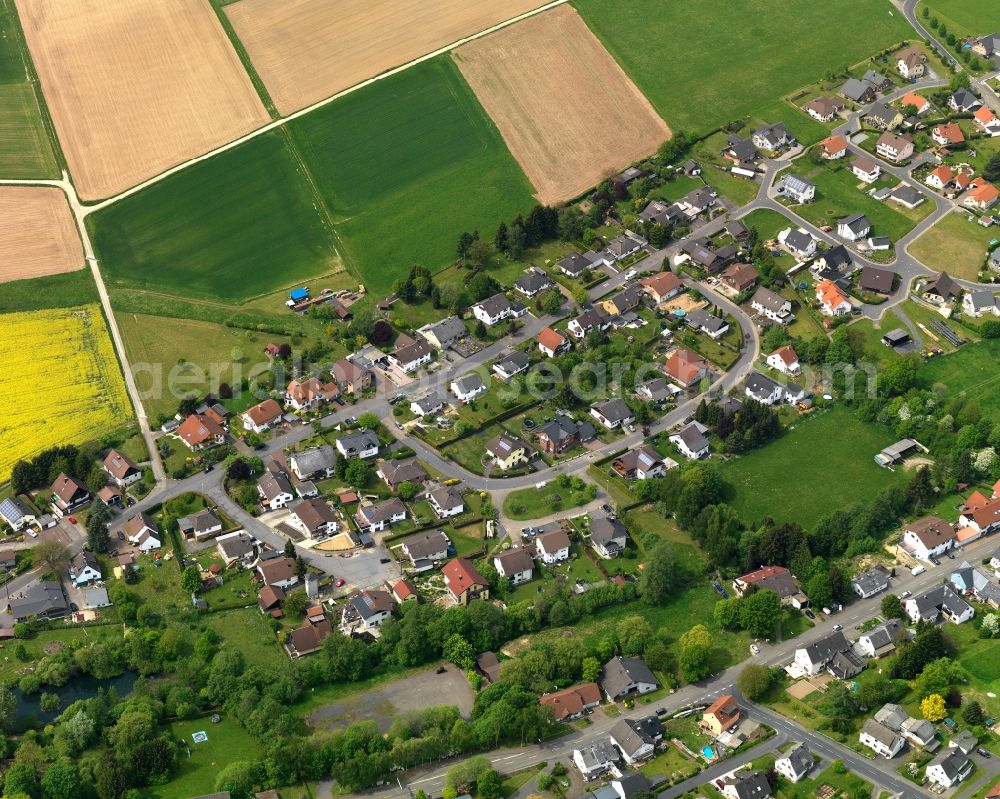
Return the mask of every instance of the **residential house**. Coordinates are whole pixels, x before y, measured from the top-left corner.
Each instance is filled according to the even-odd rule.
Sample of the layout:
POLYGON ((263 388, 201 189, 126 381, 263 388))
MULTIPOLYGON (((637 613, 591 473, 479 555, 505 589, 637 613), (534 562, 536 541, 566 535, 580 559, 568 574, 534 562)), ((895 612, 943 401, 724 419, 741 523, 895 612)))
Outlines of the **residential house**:
POLYGON ((465 511, 463 494, 454 487, 440 487, 428 493, 429 504, 439 518, 446 518, 459 515, 465 511))
POLYGON ((392 616, 392 611, 395 603, 392 596, 387 591, 376 589, 357 592, 347 597, 342 611, 340 627, 341 632, 347 635, 365 633, 376 635, 380 625, 392 616))
POLYGON ((655 450, 646 443, 637 447, 631 448, 612 463, 612 469, 622 478, 628 480, 644 480, 663 476, 669 468, 676 468, 677 464, 670 459, 662 459, 655 450))
POLYGON ((576 446, 589 442, 595 437, 596 433, 593 426, 590 422, 578 422, 568 416, 557 414, 553 420, 540 427, 535 434, 540 447, 549 456, 560 455, 576 446))
POLYGON ((926 561, 943 554, 954 545, 955 537, 954 527, 939 517, 927 516, 906 524, 903 529, 900 545, 917 559, 926 561))
POLYGON ((71 559, 68 570, 71 581, 77 586, 85 585, 102 579, 102 573, 100 564, 94 554, 85 550, 81 550, 71 559))
MULTIPOLYGON (((900 75, 909 80, 920 78, 925 74, 927 61, 927 57, 921 50, 914 46, 911 46, 900 51, 897 55, 896 66, 900 75)), ((904 97, 904 105, 906 104, 904 97)))
POLYGON ((659 404, 666 402, 673 398, 675 394, 680 393, 680 389, 670 383, 664 378, 656 378, 637 385, 635 391, 636 396, 642 399, 659 404))
POLYGON ((315 409, 335 400, 341 393, 336 382, 325 383, 315 376, 304 380, 294 379, 289 382, 285 394, 285 403, 294 410, 299 411, 315 409))
POLYGON ((533 297, 541 292, 551 288, 555 285, 554 281, 542 270, 532 267, 514 281, 514 289, 528 297, 533 297))
POLYGON ((394 599, 398 604, 402 604, 408 601, 419 601, 419 593, 413 582, 408 579, 402 579, 395 582, 392 589, 392 594, 394 599))
POLYGON ((618 557, 624 552, 628 539, 628 532, 623 523, 616 518, 602 516, 592 517, 590 521, 590 538, 593 549, 604 559, 612 559, 618 557))
POLYGON ((992 532, 1000 525, 1000 499, 996 495, 998 489, 994 488, 994 496, 988 500, 979 492, 975 492, 966 500, 965 507, 959 517, 958 525, 961 530, 971 529, 982 535, 992 532))
POLYGON ((931 131, 931 138, 937 144, 943 147, 947 147, 962 143, 966 140, 960 126, 954 122, 947 122, 933 127, 931 131))
POLYGON ((191 414, 176 429, 175 434, 193 451, 198 451, 220 445, 225 442, 226 433, 222 426, 207 415, 191 414))
POLYGON ((826 138, 819 143, 821 157, 826 160, 838 160, 846 156, 848 152, 848 140, 843 136, 839 135, 835 135, 826 138))
POLYGON ((783 604, 795 604, 803 595, 795 579, 787 568, 780 566, 766 566, 736 578, 732 584, 733 589, 737 596, 743 597, 757 590, 774 590, 783 604))
POLYGON ((948 742, 949 749, 956 750, 963 754, 968 755, 975 751, 978 745, 978 739, 973 731, 966 729, 955 733, 948 742))
POLYGON ((826 277, 830 276, 825 272, 833 272, 837 273, 850 271, 852 260, 850 254, 844 245, 837 244, 830 247, 817 257, 815 264, 810 271, 816 271, 817 266, 822 268, 817 274, 821 277, 826 277))
POLYGON ((781 401, 784 389, 780 384, 768 377, 756 371, 752 371, 745 381, 745 395, 765 405, 772 405, 781 401))
POLYGON ((1000 136, 1000 121, 987 106, 982 106, 973 113, 973 121, 978 128, 985 134, 991 136, 1000 136))
POLYGON ((974 609, 952 589, 949 583, 937 586, 916 596, 906 599, 904 603, 904 609, 912 622, 916 623, 921 620, 932 623, 943 619, 955 624, 961 624, 971 619, 974 614, 974 609))
POLYGON ((705 434, 707 430, 702 424, 696 421, 692 421, 669 436, 669 441, 673 443, 687 459, 700 459, 708 457, 710 453, 710 443, 705 434))
POLYGON ((424 395, 411 401, 410 405, 410 409, 413 414, 419 417, 427 417, 441 412, 445 408, 445 403, 441 396, 435 391, 430 391, 424 395))
POLYGON ((428 343, 423 340, 416 341, 401 333, 397 340, 395 350, 387 356, 389 362, 406 374, 412 373, 432 360, 433 351, 428 343))
POLYGON ((734 263, 729 266, 720 274, 720 282, 737 293, 743 293, 753 287, 760 276, 752 265, 744 263, 734 263))
POLYGON ((816 675, 826 671, 838 679, 848 679, 858 674, 864 669, 865 663, 854 651, 852 646, 841 631, 835 631, 795 651, 794 663, 801 673, 808 675, 816 675))
POLYGON ((812 117, 821 122, 830 122, 844 110, 844 102, 838 98, 831 96, 819 96, 806 103, 802 108, 812 117))
POLYGON ((684 289, 684 284, 680 277, 672 271, 666 270, 641 280, 640 284, 656 304, 661 304, 673 298, 684 289))
POLYGON ((139 466, 126 456, 112 448, 103 461, 102 469, 118 487, 123 488, 137 482, 142 479, 142 471, 139 466))
POLYGON ((866 183, 872 183, 879 179, 881 172, 880 166, 876 160, 868 156, 856 156, 851 163, 851 169, 854 175, 866 183))
POLYGON ((563 335, 552 328, 547 326, 537 336, 538 349, 548 358, 552 358, 570 348, 570 341, 563 335))
POLYGON ((374 374, 372 370, 358 365, 347 358, 336 361, 331 368, 331 374, 341 391, 347 394, 359 394, 371 387, 374 381, 374 374))
POLYGON ((496 555, 493 560, 494 566, 500 576, 505 578, 513 585, 518 585, 530 581, 533 577, 534 561, 528 549, 523 547, 513 547, 496 555))
POLYGON ((946 187, 951 186, 956 174, 949 165, 942 164, 931 171, 924 180, 926 184, 940 191, 944 191, 946 187))
POLYGON ((301 628, 290 631, 286 637, 285 648, 290 658, 295 659, 312 654, 322 649, 323 642, 333 631, 331 623, 325 617, 315 622, 306 621, 301 628))
POLYGON ((276 587, 285 590, 298 583, 299 579, 297 572, 297 563, 294 558, 284 557, 279 557, 258 562, 255 570, 258 578, 264 586, 276 587))
POLYGON ((877 92, 883 92, 892 90, 895 86, 891 79, 871 70, 867 70, 863 76, 862 80, 872 86, 877 92))
POLYGON ((584 254, 574 251, 559 261, 557 266, 566 276, 575 278, 581 276, 584 272, 592 269, 596 258, 593 257, 597 254, 590 253, 584 254))
POLYGON ((903 120, 902 114, 898 110, 880 102, 871 105, 865 113, 865 120, 874 127, 884 130, 891 130, 896 128, 903 120))
POLYGON ((391 525, 405 520, 408 514, 405 504, 397 497, 393 497, 374 504, 361 505, 354 515, 355 522, 362 531, 369 532, 377 532, 387 530, 391 525))
POLYGON ((256 485, 258 494, 261 499, 261 503, 270 510, 280 509, 286 506, 295 498, 290 481, 284 474, 278 473, 266 472, 263 476, 259 478, 256 485))
POLYGON ((677 202, 677 206, 691 219, 696 217, 714 207, 717 203, 717 193, 711 188, 707 186, 691 191, 677 202))
POLYGON ((239 563, 249 565, 256 557, 256 547, 249 535, 242 531, 238 531, 221 536, 216 539, 216 549, 227 568, 239 563))
POLYGON ((214 537, 222 531, 223 524, 211 510, 205 509, 178 519, 179 531, 187 538, 192 538, 198 541, 203 541, 214 537))
POLYGON ((376 473, 394 493, 398 491, 400 486, 406 482, 421 484, 427 480, 428 476, 423 467, 415 457, 396 460, 378 459, 376 467, 376 473))
POLYGON ((702 308, 694 308, 688 312, 685 318, 686 325, 690 328, 703 333, 707 335, 714 340, 718 340, 728 332, 730 326, 723 318, 709 313, 702 308))
POLYGON ((627 230, 624 235, 617 236, 608 242, 602 253, 607 258, 613 263, 623 259, 639 251, 646 243, 645 239, 627 230))
POLYGON ((775 152, 785 147, 793 146, 796 142, 795 138, 782 122, 770 125, 760 124, 755 129, 751 137, 753 144, 760 149, 775 152))
POLYGON ((727 144, 726 148, 723 152, 724 157, 732 161, 737 167, 753 169, 755 163, 758 159, 759 155, 756 147, 751 140, 743 138, 734 134, 730 134, 727 139, 727 144))
POLYGON ((584 780, 592 780, 609 770, 620 758, 619 750, 607 739, 600 738, 582 745, 573 751, 573 761, 584 780))
POLYGON ((746 225, 741 221, 737 219, 730 219, 723 224, 723 233, 727 236, 738 242, 742 242, 748 237, 750 232, 746 225))
POLYGON ((683 242, 680 248, 682 256, 677 258, 675 262, 680 264, 685 258, 710 274, 719 273, 735 256, 737 251, 731 244, 716 250, 709 240, 701 238, 690 238, 683 242))
POLYGON ((110 485, 106 485, 97 492, 96 497, 106 505, 110 507, 122 507, 122 496, 120 491, 116 486, 110 485))
POLYGON ((339 528, 339 520, 337 515, 323 498, 316 497, 302 500, 291 507, 291 514, 293 523, 313 539, 331 535, 337 532, 339 528))
POLYGON ((889 199, 898 205, 902 205, 910 209, 915 208, 925 201, 925 195, 913 188, 905 184, 901 184, 890 190, 889 199))
POLYGON ((922 293, 923 298, 929 302, 937 304, 949 303, 960 295, 963 289, 959 283, 949 276, 947 272, 943 271, 925 281, 922 293))
POLYGON ((775 350, 767 356, 766 361, 767 365, 787 375, 794 375, 799 373, 801 368, 798 356, 793 347, 789 345, 783 345, 775 350))
POLYGON ((866 104, 871 102, 875 99, 876 91, 872 85, 862 80, 851 78, 850 77, 840 89, 840 94, 853 102, 860 104, 866 104))
POLYGON ((674 227, 680 225, 685 225, 690 221, 688 216, 677 203, 668 203, 662 200, 655 199, 650 201, 644 209, 637 215, 640 221, 661 226, 674 227))
POLYGON ((122 527, 122 531, 130 543, 137 545, 142 552, 146 552, 159 549, 161 545, 161 535, 151 517, 144 513, 137 513, 129 518, 122 527))
POLYGON ((612 398, 595 404, 590 409, 591 416, 609 430, 618 429, 634 423, 635 415, 623 399, 617 398, 612 398))
POLYGON ((914 150, 913 141, 906 135, 899 135, 886 131, 880 137, 876 143, 876 153, 881 157, 894 162, 900 162, 912 157, 914 150))
POLYGON ((600 687, 594 682, 588 682, 572 686, 556 692, 543 694, 539 699, 540 704, 546 705, 552 708, 554 720, 559 721, 570 721, 581 717, 590 711, 599 706, 601 699, 600 687))
POLYGON ((790 253, 798 259, 803 260, 810 258, 816 253, 817 242, 809 232, 802 228, 786 228, 779 233, 778 238, 779 243, 790 253))
POLYGON ((408 558, 415 568, 432 564, 436 561, 444 560, 447 556, 450 542, 444 532, 440 530, 415 534, 409 537, 402 543, 401 550, 404 556, 408 558))
POLYGON ((368 459, 376 457, 379 451, 379 441, 377 436, 373 431, 365 430, 356 430, 344 434, 335 440, 335 446, 343 457, 357 457, 363 459, 368 459))
POLYGON ((619 656, 615 656, 603 666, 598 682, 609 701, 616 702, 629 696, 640 695, 656 690, 659 684, 652 672, 641 659, 619 656))
POLYGON ((716 738, 738 724, 741 718, 740 706, 732 695, 724 694, 716 699, 703 713, 699 725, 702 729, 712 737, 716 738))
POLYGON ((769 799, 771 792, 770 786, 766 776, 762 771, 753 771, 737 772, 723 780, 721 793, 725 799, 769 799))
POLYGON ((962 200, 963 205, 967 207, 975 210, 984 212, 995 205, 1000 197, 1000 193, 996 187, 988 183, 982 182, 977 178, 970 187, 969 191, 965 194, 962 200))
POLYGON ((791 301, 764 287, 759 287, 751 299, 751 308, 755 311, 771 321, 785 325, 794 321, 794 316, 791 312, 791 301))
POLYGON ((979 56, 987 59, 991 59, 1000 53, 1000 34, 996 33, 992 33, 974 41, 971 46, 972 52, 979 56))
POLYGON ((871 229, 871 223, 865 214, 852 214, 837 221, 837 235, 851 241, 857 241, 866 237, 871 229))
POLYGON ((852 578, 852 586, 855 593, 863 600, 887 590, 890 583, 889 573, 884 567, 876 566, 852 578))
POLYGON ((860 743, 871 749, 877 754, 887 759, 891 759, 901 751, 904 745, 904 740, 897 733, 873 719, 866 719, 859 736, 860 743))
POLYGON ((857 643, 857 648, 866 656, 872 658, 880 658, 894 652, 896 642, 906 634, 901 622, 897 619, 891 619, 886 622, 862 634, 857 643))
POLYGON ((708 375, 710 366, 707 360, 698 354, 686 348, 676 348, 666 362, 664 369, 665 373, 680 386, 686 388, 699 382, 708 375))
POLYGON ((15 533, 19 532, 28 525, 35 523, 36 517, 35 512, 23 501, 17 495, 0 501, 0 517, 11 529, 15 533))
POLYGON ((457 397, 460 402, 466 403, 487 392, 487 387, 479 375, 474 373, 470 373, 459 378, 452 380, 450 387, 451 392, 457 397))
POLYGON ((951 750, 940 753, 927 765, 925 773, 928 781, 945 789, 951 788, 969 777, 974 769, 974 765, 964 753, 955 750, 951 750))
POLYGON ((978 601, 994 608, 1000 608, 1000 586, 994 581, 982 570, 974 567, 967 561, 963 561, 959 568, 949 576, 949 581, 956 591, 974 598, 978 601))
POLYGON ((787 197, 801 204, 811 202, 815 197, 816 186, 811 181, 794 174, 786 174, 783 179, 782 188, 782 194, 787 197))
POLYGON ((611 298, 600 302, 600 307, 611 316, 621 316, 640 307, 645 293, 643 287, 638 284, 630 284, 611 298))
POLYGON ((592 332, 607 330, 611 325, 611 320, 601 307, 597 307, 583 312, 569 322, 567 326, 568 332, 575 338, 581 341, 592 332))
POLYGON ((65 616, 71 611, 60 582, 53 580, 43 580, 33 584, 9 598, 8 613, 15 623, 23 623, 35 618, 42 620, 61 618, 65 616))
POLYGON ((987 314, 995 316, 1000 315, 1000 307, 998 307, 995 295, 990 290, 982 289, 974 289, 966 292, 963 298, 962 305, 963 312, 968 315, 977 318, 987 314))
POLYGON ((447 350, 467 337, 468 331, 464 323, 457 316, 449 316, 432 324, 426 325, 418 330, 421 336, 432 346, 442 350, 447 350))
POLYGON ((91 501, 91 494, 84 484, 76 478, 61 472, 51 486, 50 490, 53 495, 52 500, 53 510, 60 515, 68 515, 83 507, 91 501))
POLYGON ((826 279, 818 283, 816 289, 816 299, 821 312, 828 316, 842 316, 851 313, 852 306, 846 294, 832 280, 826 279))
POLYGON ((952 110, 962 113, 971 113, 982 107, 982 103, 977 96, 973 94, 970 90, 963 88, 958 90, 949 97, 947 103, 952 110))
POLYGON ((806 743, 799 743, 786 753, 775 760, 774 767, 778 775, 791 782, 796 783, 808 775, 816 762, 806 743))
POLYGON ((281 406, 274 399, 267 399, 251 407, 240 415, 244 428, 257 434, 265 432, 280 423, 282 414, 281 406))
POLYGON ((319 480, 331 478, 335 474, 337 456, 333 446, 325 444, 318 447, 310 448, 290 454, 288 458, 289 467, 299 480, 319 480))
POLYGON ((559 529, 537 536, 535 545, 537 556, 547 565, 554 565, 568 560, 570 556, 570 539, 565 531, 559 529))
POLYGON ((858 285, 861 290, 874 292, 887 295, 892 293, 895 274, 892 270, 876 268, 878 267, 864 266, 861 271, 859 277, 858 285))
POLYGON ((462 558, 455 558, 442 568, 446 589, 452 600, 458 604, 466 605, 470 602, 480 598, 487 599, 489 595, 489 584, 478 572, 469 560, 462 558))
POLYGON ((657 716, 652 715, 641 719, 621 719, 613 725, 609 733, 610 741, 621 751, 624 762, 631 766, 646 760, 653 756, 658 742, 662 740, 663 732, 663 724, 657 716))
POLYGON ((523 441, 505 433, 500 433, 486 443, 485 450, 489 456, 494 467, 502 471, 508 471, 522 464, 526 464, 529 460, 527 446, 523 441))
POLYGON ((515 350, 500 360, 494 363, 492 368, 494 373, 502 380, 509 380, 514 376, 527 370, 530 365, 530 358, 526 353, 520 350, 515 350))

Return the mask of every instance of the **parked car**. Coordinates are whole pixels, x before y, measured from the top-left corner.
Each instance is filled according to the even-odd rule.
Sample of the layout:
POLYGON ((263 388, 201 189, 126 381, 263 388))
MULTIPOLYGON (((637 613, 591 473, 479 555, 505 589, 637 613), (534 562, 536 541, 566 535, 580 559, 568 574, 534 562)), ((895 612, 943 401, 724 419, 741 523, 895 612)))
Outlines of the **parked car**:
POLYGON ((391 559, 386 557, 382 557, 379 562, 381 563, 379 564, 387 564, 391 562, 391 559))
POLYGON ((68 516, 68 522, 72 524, 76 524, 77 521, 75 517, 70 516, 69 518, 68 516))
POLYGON ((815 615, 811 609, 807 608, 803 610, 806 617, 812 620, 815 620, 815 615))
POLYGON ((977 747, 977 753, 983 757, 988 759, 991 758, 991 753, 987 750, 982 747, 977 747))
POLYGON ((345 579, 343 578, 339 578, 336 582, 336 587, 342 587, 345 583, 345 579))
POLYGON ((760 649, 758 645, 754 643, 753 642, 750 646, 750 650, 752 655, 757 655, 760 653, 760 649))
POLYGON ((126 539, 124 532, 120 531, 117 534, 118 539, 121 541, 125 541, 126 539))
POLYGON ((832 629, 835 631, 840 631, 843 629, 841 624, 835 624, 832 629))
POLYGON ((909 597, 913 594, 912 593, 911 591, 904 591, 900 596, 901 600, 909 597))

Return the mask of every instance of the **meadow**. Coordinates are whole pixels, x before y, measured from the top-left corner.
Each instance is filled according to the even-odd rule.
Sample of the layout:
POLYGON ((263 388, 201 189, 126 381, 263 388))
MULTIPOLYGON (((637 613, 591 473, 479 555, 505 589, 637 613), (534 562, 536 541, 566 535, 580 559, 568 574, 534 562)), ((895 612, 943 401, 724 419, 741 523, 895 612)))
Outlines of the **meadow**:
POLYGON ((851 503, 868 501, 884 488, 904 480, 906 475, 877 467, 873 456, 894 440, 890 431, 860 422, 848 408, 835 408, 825 412, 816 412, 798 422, 777 440, 746 455, 724 462, 720 467, 721 476, 733 486, 733 496, 728 500, 749 524, 754 525, 766 515, 781 521, 797 522, 808 529, 826 515, 851 503))
POLYGON ((306 173, 297 160, 282 131, 273 131, 189 168, 88 217, 88 226, 109 287, 127 287, 176 295, 238 301, 287 287, 339 268, 332 229, 306 173))
POLYGON ((56 158, 46 125, 40 97, 31 79, 33 72, 13 0, 0 0, 0 176, 11 179, 30 178, 53 178, 59 175, 56 158))
POLYGON ((976 403, 986 416, 997 416, 1000 412, 1000 394, 997 390, 1000 374, 996 366, 1000 353, 1000 341, 993 339, 963 346, 958 351, 943 357, 935 358, 922 365, 918 372, 918 384, 923 388, 931 388, 938 383, 947 387, 949 396, 958 396, 961 392, 971 402, 976 403))
POLYGON ((104 319, 98 306, 89 305, 71 309, 28 312, 5 315, 0 322, 6 353, 6 367, 0 375, 0 395, 8 399, 8 406, 0 420, 0 437, 6 445, 0 449, 0 481, 7 479, 14 462, 51 446, 81 442, 103 432, 126 426, 133 421, 133 413, 104 319))
POLYGON ((958 35, 982 36, 1000 28, 1000 7, 992 0, 931 0, 931 2, 919 4, 917 10, 919 19, 929 28, 922 15, 924 5, 929 8, 931 15, 936 16, 948 26, 949 30, 958 35))
POLYGON ((82 269, 74 272, 20 280, 0 284, 0 313, 5 313, 67 307, 98 302, 97 290, 90 270, 82 269))
POLYGON ((490 238, 498 223, 530 208, 533 189, 450 58, 442 57, 424 63, 358 91, 294 121, 287 126, 308 169, 333 216, 338 236, 345 248, 347 267, 375 294, 388 293, 394 280, 415 262, 435 269, 454 259, 456 242, 461 231, 478 229, 490 238))
POLYGON ((988 243, 998 236, 990 230, 968 220, 964 213, 949 213, 937 222, 909 246, 909 253, 931 269, 946 268, 953 277, 970 280, 975 280, 986 257, 988 243))
POLYGON ((883 0, 844 0, 835 6, 786 0, 747 0, 737 3, 712 0, 702 3, 665 3, 648 0, 622 3, 611 0, 575 0, 572 4, 674 130, 706 132, 721 124, 753 114, 796 89, 821 78, 830 70, 839 70, 867 58, 874 52, 914 35, 901 14, 883 0))

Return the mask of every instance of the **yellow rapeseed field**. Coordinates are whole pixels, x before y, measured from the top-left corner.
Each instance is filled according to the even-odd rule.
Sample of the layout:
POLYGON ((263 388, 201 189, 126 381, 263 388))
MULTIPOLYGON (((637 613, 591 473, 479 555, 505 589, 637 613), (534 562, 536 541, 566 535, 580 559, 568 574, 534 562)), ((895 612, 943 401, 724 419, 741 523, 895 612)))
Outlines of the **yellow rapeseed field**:
POLYGON ((7 480, 14 463, 51 446, 81 442, 128 424, 133 420, 133 414, 118 362, 99 305, 89 305, 75 308, 26 312, 0 315, 0 346, 5 355, 5 362, 0 374, 0 395, 3 399, 3 410, 0 414, 0 482, 7 480))

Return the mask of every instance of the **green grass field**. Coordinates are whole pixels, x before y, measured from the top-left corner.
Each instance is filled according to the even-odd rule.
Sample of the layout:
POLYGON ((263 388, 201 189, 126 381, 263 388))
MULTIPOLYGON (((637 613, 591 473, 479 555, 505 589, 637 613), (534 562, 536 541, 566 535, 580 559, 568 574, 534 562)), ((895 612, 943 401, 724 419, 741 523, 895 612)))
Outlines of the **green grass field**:
POLYGON ((881 489, 905 479, 905 475, 878 467, 872 457, 894 440, 890 431, 860 422, 847 408, 835 408, 803 419, 773 443, 722 464, 720 470, 724 479, 734 486, 734 496, 729 500, 749 524, 754 524, 767 514, 780 521, 795 521, 808 528, 824 516, 853 502, 863 502, 872 497, 881 489), (845 499, 845 486, 852 486, 849 498, 845 499))
POLYGON ((0 283, 0 313, 37 310, 65 307, 73 307, 83 304, 95 303, 99 302, 96 286, 89 268, 72 272, 9 282, 0 283))
POLYGON ((742 2, 664 3, 657 0, 574 0, 573 5, 673 129, 705 132, 723 123, 754 114, 795 89, 820 79, 827 71, 841 69, 864 59, 879 50, 914 34, 900 13, 885 0, 845 0, 837 5, 835 20, 827 5, 786 0, 746 0, 742 2))
POLYGON ((296 284, 339 268, 332 231, 306 175, 281 131, 266 133, 232 150, 188 168, 87 218, 88 225, 109 286, 130 287, 169 294, 238 301, 296 284))
POLYGON ((997 415, 1000 411, 1000 394, 997 390, 1000 376, 995 364, 1000 357, 1000 340, 985 340, 980 342, 964 346, 956 352, 942 357, 935 358, 922 365, 918 372, 918 384, 928 389, 938 383, 946 386, 950 396, 956 396, 963 392, 970 401, 977 403, 985 415, 997 415))
POLYGON ((986 245, 998 235, 989 228, 985 228, 974 222, 969 222, 965 215, 960 213, 949 213, 913 242, 909 248, 909 253, 932 269, 945 269, 954 277, 975 280, 986 256, 986 245))
MULTIPOLYGON (((812 170, 805 175, 816 184, 816 197, 814 202, 792 208, 796 213, 817 225, 829 225, 836 227, 837 220, 853 213, 863 213, 870 219, 873 234, 887 236, 894 242, 914 228, 915 221, 887 204, 873 199, 857 188, 858 180, 846 168, 812 170)), ((932 202, 926 201, 913 210, 925 217, 933 208, 932 202)))
POLYGON ((56 158, 46 126, 40 99, 40 91, 36 91, 30 61, 13 0, 0 0, 0 176, 11 179, 30 178, 53 178, 59 175, 56 158))
POLYGON ((453 260, 459 233, 478 229, 491 237, 498 223, 530 208, 533 188, 504 145, 502 139, 449 58, 442 57, 417 66, 350 95, 291 123, 288 127, 334 217, 339 236, 344 243, 349 267, 374 293, 388 292, 394 279, 416 262, 434 268, 453 260))
POLYGON ((264 617, 256 607, 217 612, 208 616, 208 626, 220 635, 225 642, 223 646, 231 646, 240 652, 248 664, 263 667, 275 671, 287 668, 288 658, 282 649, 264 617))
POLYGON ((992 32, 1000 26, 1000 7, 992 0, 932 0, 926 3, 921 2, 917 8, 917 16, 929 30, 929 23, 922 17, 924 5, 929 8, 932 16, 936 16, 948 26, 950 32, 960 35, 981 36, 992 32))
POLYGON ((789 130, 803 146, 808 147, 824 139, 830 135, 831 127, 816 120, 796 106, 784 100, 777 101, 754 111, 754 124, 747 131, 751 132, 756 123, 773 124, 777 122, 783 122, 789 130))

